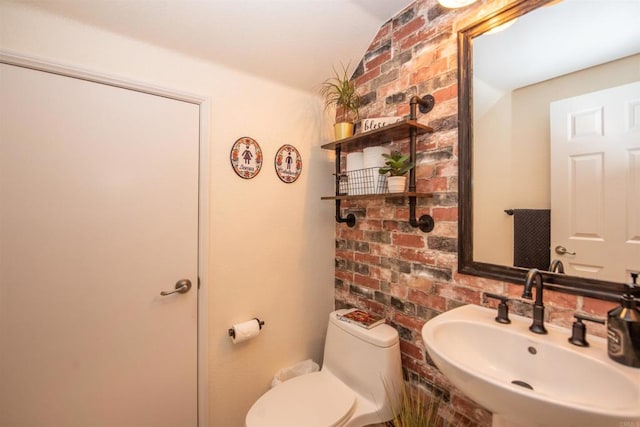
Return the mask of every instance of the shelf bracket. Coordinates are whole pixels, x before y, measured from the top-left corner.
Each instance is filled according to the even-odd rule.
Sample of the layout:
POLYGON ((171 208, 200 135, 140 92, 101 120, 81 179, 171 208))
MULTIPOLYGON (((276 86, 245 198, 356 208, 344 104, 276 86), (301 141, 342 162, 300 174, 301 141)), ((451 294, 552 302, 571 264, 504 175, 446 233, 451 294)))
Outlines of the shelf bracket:
POLYGON ((410 120, 417 120, 416 110, 416 106, 418 106, 421 113, 425 114, 431 111, 435 105, 435 99, 432 95, 428 94, 421 98, 417 96, 413 96, 410 100, 410 120))
POLYGON ((337 199, 336 202, 336 213, 335 217, 337 222, 340 223, 346 223, 348 227, 353 228, 356 224, 356 218, 354 214, 353 213, 349 213, 346 217, 342 217, 341 214, 340 208, 341 200, 337 199))
MULTIPOLYGON (((433 218, 429 215, 423 215, 418 219, 416 219, 416 197, 410 195, 409 200, 409 222, 412 227, 417 227, 424 232, 431 232, 434 228, 435 224, 433 218)), ((422 97, 414 96, 410 99, 410 120, 417 120, 417 115, 416 108, 419 107, 419 111, 424 114, 430 112, 433 108, 435 104, 435 98, 429 94, 422 97)), ((417 157, 416 150, 416 143, 417 133, 416 129, 411 128, 409 137, 410 149, 410 162, 416 164, 417 157)), ((415 167, 409 171, 409 192, 416 192, 416 186, 415 167)))
POLYGON ((435 223, 433 217, 427 214, 423 215, 418 219, 416 219, 416 196, 409 196, 409 222, 412 227, 417 227, 423 232, 427 233, 432 231, 435 227, 435 223))
MULTIPOLYGON (((356 218, 353 213, 349 213, 346 217, 342 217, 341 208, 341 200, 336 198, 335 205, 335 218, 338 223, 346 223, 348 227, 353 228, 356 224, 356 218)), ((335 193, 337 197, 339 195, 340 183, 339 181, 341 172, 341 147, 336 145, 335 152, 336 159, 335 162, 335 193)))

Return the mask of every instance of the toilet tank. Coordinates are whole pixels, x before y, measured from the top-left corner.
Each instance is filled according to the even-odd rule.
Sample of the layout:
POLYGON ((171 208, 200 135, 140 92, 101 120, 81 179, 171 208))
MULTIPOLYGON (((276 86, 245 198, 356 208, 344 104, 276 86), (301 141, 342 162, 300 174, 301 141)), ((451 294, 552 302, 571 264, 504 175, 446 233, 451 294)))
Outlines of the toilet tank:
POLYGON ((329 314, 329 323, 326 338, 322 370, 327 369, 362 397, 370 401, 383 412, 391 411, 388 404, 389 398, 384 386, 386 382, 392 394, 402 387, 402 372, 398 332, 391 326, 384 324, 368 329, 340 320, 337 315, 348 310, 339 310, 329 314))

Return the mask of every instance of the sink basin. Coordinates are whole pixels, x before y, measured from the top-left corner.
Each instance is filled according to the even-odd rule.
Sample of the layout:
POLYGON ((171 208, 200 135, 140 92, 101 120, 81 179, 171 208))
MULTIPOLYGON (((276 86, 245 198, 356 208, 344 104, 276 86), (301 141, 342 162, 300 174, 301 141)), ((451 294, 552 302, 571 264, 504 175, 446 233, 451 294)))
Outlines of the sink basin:
POLYGON ((441 314, 426 323, 422 330, 424 344, 433 361, 450 382, 472 399, 494 413, 493 426, 563 426, 594 426, 601 427, 640 426, 640 369, 624 366, 608 358, 605 339, 586 334, 590 347, 578 347, 567 342, 571 334, 569 329, 547 324, 548 335, 538 335, 528 331, 532 319, 510 314, 511 324, 500 324, 494 321, 496 310, 474 305, 466 305, 441 314))

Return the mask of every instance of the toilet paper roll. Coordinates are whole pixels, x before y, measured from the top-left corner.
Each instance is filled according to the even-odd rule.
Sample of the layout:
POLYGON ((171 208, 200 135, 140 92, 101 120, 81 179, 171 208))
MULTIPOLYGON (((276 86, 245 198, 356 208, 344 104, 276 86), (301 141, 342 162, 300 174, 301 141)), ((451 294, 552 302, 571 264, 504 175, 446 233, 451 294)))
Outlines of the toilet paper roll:
POLYGON ((346 157, 347 162, 346 169, 348 171, 352 171, 359 170, 363 168, 363 152, 354 152, 352 153, 348 153, 346 157))
POLYGON ((260 327, 258 319, 254 319, 233 325, 233 334, 230 338, 234 344, 246 341, 257 336, 260 332, 260 327))
POLYGON ((374 147, 370 147, 364 148, 363 153, 363 167, 366 168, 383 167, 385 164, 385 159, 381 154, 390 154, 390 149, 386 147, 376 146, 374 147))

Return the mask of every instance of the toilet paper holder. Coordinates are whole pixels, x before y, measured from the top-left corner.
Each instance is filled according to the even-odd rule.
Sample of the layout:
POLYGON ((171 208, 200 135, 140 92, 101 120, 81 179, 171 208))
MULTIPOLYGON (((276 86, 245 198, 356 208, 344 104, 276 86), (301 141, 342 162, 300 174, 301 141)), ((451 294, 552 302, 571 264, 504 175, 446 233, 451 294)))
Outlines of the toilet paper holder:
MULTIPOLYGON (((258 323, 260 331, 262 328, 265 324, 266 323, 258 318, 254 318, 254 321, 255 319, 258 323)), ((233 338, 235 338, 235 331, 233 328, 229 328, 228 331, 228 335, 233 338)))

